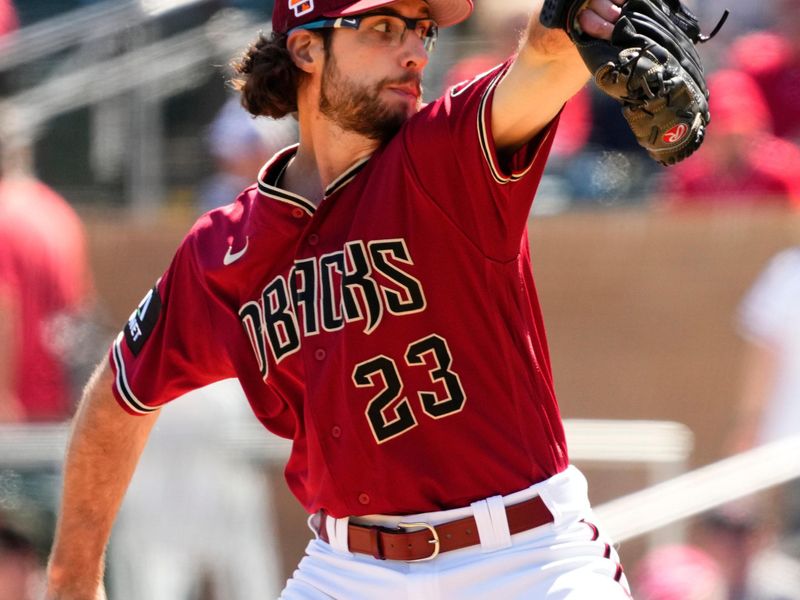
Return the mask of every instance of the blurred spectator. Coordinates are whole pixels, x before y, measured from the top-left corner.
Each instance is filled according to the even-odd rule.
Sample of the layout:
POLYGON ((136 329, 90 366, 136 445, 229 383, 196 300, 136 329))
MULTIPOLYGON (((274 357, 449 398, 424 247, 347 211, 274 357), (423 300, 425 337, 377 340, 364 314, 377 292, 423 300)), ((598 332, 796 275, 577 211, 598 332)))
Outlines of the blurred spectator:
POLYGON ((37 600, 43 596, 43 570, 39 562, 32 542, 22 534, 14 529, 0 522, 0 600, 37 600))
MULTIPOLYGON (((743 373, 743 390, 731 445, 732 451, 742 451, 760 444, 800 434, 800 246, 783 251, 773 258, 745 296, 739 311, 739 329, 746 342, 746 360, 743 373)), ((782 499, 783 536, 795 556, 800 557, 800 482, 796 481, 786 485, 782 499)))
POLYGON ((745 296, 739 311, 739 328, 748 346, 748 355, 740 425, 734 446, 734 450, 744 450, 760 444, 800 433, 800 247, 792 247, 773 257, 745 296))
POLYGON ((574 156, 583 149, 588 139, 592 123, 591 103, 589 89, 588 87, 584 87, 568 101, 562 112, 552 149, 551 155, 557 159, 562 159, 574 156))
POLYGON ((771 119, 761 91, 751 77, 740 71, 722 70, 715 73, 709 78, 711 122, 705 142, 696 155, 666 171, 661 192, 672 205, 726 206, 765 204, 800 206, 800 148, 771 134, 771 119))
POLYGON ((635 570, 631 583, 632 596, 638 600, 729 600, 727 589, 722 569, 710 555, 695 547, 674 545, 657 548, 646 555, 635 570))
POLYGON ((0 323, 0 421, 56 421, 65 419, 71 414, 71 390, 67 367, 74 325, 86 307, 93 287, 87 265, 84 231, 80 221, 66 201, 43 183, 24 175, 0 173, 0 323))
POLYGON ((447 89, 461 82, 471 80, 476 76, 492 69, 516 52, 521 34, 527 24, 527 7, 515 7, 513 1, 500 7, 477 3, 475 9, 475 24, 483 33, 487 43, 476 44, 472 49, 455 53, 457 58, 445 73, 443 80, 443 88, 447 89))
POLYGON ((773 551, 774 539, 772 526, 760 502, 752 497, 727 504, 706 514, 701 518, 697 535, 697 545, 710 555, 720 568, 728 588, 727 600, 798 600, 800 592, 792 565, 785 566, 785 561, 776 558, 773 551))
POLYGON ((495 67, 517 51, 522 33, 528 25, 528 14, 530 7, 528 0, 507 0, 501 3, 475 2, 475 13, 467 26, 475 29, 470 35, 480 40, 481 44, 475 44, 476 50, 462 52, 458 54, 459 59, 448 71, 444 78, 444 87, 447 88, 457 83, 471 79, 477 75, 495 67))
POLYGON ((772 30, 754 33, 741 38, 731 46, 731 61, 733 66, 742 70, 752 76, 760 88, 766 101, 772 120, 773 131, 777 136, 800 143, 800 35, 800 0, 774 0, 777 5, 775 9, 776 23, 772 30))
POLYGON ((0 0, 0 37, 16 30, 19 25, 17 16, 12 0, 0 0))
POLYGON ((233 202, 242 190, 254 183, 261 168, 268 159, 279 150, 297 141, 297 124, 291 117, 278 120, 262 117, 254 120, 241 106, 238 97, 231 97, 222 107, 209 128, 206 141, 216 165, 216 172, 201 184, 199 192, 198 209, 202 212, 233 202))
POLYGON ((277 538, 272 530, 274 509, 262 463, 259 456, 246 457, 235 443, 245 439, 248 423, 257 426, 238 380, 229 379, 195 391, 163 408, 128 490, 114 529, 109 550, 108 591, 112 600, 181 600, 200 597, 218 600, 259 600, 277 597, 283 584, 277 546, 269 541, 277 538), (200 596, 202 589, 211 596, 200 596))

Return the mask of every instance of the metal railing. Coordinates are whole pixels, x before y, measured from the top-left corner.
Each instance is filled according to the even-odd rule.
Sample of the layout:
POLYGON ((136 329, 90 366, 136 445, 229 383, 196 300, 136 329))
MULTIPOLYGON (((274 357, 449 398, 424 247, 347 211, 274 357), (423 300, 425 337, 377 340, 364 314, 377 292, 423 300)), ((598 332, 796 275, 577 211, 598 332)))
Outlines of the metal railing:
POLYGON ((183 33, 142 47, 117 57, 113 57, 54 76, 31 88, 23 90, 0 102, 0 131, 9 137, 30 135, 56 116, 134 91, 146 90, 146 100, 153 101, 161 100, 196 85, 209 74, 200 68, 209 66, 215 56, 231 54, 244 45, 253 34, 254 26, 232 15, 228 18, 223 14, 209 26, 201 26, 183 33))
POLYGON ((24 157, 54 118, 84 107, 101 107, 118 98, 125 98, 129 124, 126 130, 106 131, 105 135, 124 137, 130 155, 119 164, 127 170, 127 197, 135 215, 151 217, 164 198, 162 103, 168 98, 199 86, 219 71, 219 67, 252 38, 257 27, 244 12, 224 9, 203 25, 158 40, 146 26, 171 8, 203 3, 209 0, 153 0, 148 2, 114 1, 75 10, 24 28, 0 40, 0 72, 56 54, 72 46, 96 49, 63 63, 42 81, 11 94, 0 101, 0 135, 4 142, 7 160, 24 157), (105 41, 119 38, 128 33, 130 44, 116 45, 105 41))
POLYGON ((800 477, 800 435, 761 446, 692 471, 596 507, 596 512, 614 539, 620 542, 650 533, 667 525, 676 523, 721 505, 784 483, 800 477))
POLYGON ((139 24, 149 17, 140 4, 129 0, 113 0, 108 2, 92 5, 41 21, 0 38, 0 71, 31 62, 56 53, 72 45, 115 35, 120 31, 139 24))

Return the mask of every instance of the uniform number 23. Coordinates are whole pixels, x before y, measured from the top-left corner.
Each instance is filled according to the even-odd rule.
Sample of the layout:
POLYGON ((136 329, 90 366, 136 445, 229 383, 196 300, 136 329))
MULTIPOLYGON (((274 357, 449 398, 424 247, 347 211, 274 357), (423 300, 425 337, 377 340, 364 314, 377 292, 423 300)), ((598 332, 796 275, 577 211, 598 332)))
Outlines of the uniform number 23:
MULTIPOLYGON (((376 441, 380 444, 404 433, 418 424, 409 400, 403 394, 404 387, 395 360, 386 356, 380 355, 354 366, 353 379, 357 387, 381 387, 380 391, 369 401, 365 413, 376 441)), ((439 335, 431 335, 409 345, 404 357, 406 364, 410 367, 427 367, 431 382, 443 384, 435 391, 418 391, 423 412, 431 418, 437 419, 462 411, 466 397, 458 375, 450 369, 452 358, 447 342, 439 335)))

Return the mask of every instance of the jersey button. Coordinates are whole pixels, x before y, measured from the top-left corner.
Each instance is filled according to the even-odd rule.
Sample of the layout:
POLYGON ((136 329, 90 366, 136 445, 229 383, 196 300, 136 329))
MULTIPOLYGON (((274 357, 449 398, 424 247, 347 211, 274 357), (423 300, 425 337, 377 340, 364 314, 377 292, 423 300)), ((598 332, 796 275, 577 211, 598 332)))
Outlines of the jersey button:
POLYGON ((326 352, 323 348, 319 348, 315 350, 314 357, 319 361, 323 361, 326 357, 326 352))
POLYGON ((318 244, 319 240, 319 236, 316 234, 311 233, 307 238, 309 245, 314 246, 318 244))
POLYGON ((304 214, 303 210, 299 208, 294 208, 292 211, 292 216, 297 219, 302 218, 304 214))
POLYGON ((331 430, 331 435, 335 438, 340 438, 341 436, 342 431, 340 427, 338 426, 333 426, 331 430))
POLYGON ((363 505, 366 505, 370 503, 370 499, 369 495, 365 493, 361 493, 358 497, 358 502, 363 505))

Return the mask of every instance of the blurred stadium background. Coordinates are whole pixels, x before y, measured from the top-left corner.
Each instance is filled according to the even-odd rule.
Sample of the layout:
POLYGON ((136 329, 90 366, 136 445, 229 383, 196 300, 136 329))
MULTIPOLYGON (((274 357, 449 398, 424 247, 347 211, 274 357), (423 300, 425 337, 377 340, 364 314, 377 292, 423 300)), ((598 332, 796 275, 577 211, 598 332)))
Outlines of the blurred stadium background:
MULTIPOLYGON (((620 551, 629 571, 657 544, 694 541, 700 517, 731 500, 798 479, 800 458, 797 443, 776 447, 771 454, 746 453, 726 464, 741 391, 744 348, 735 320, 739 301, 772 255, 800 242, 800 218, 789 200, 675 208, 662 200, 661 173, 626 140, 604 145, 603 130, 626 136, 625 124, 594 118, 577 143, 552 159, 529 225, 536 279, 545 313, 562 412, 568 420, 574 461, 588 474, 593 502, 622 542, 620 551), (683 479, 648 496, 624 497, 684 473, 710 466, 695 479, 683 479)), ((0 38, 0 128, 7 166, 28 169, 67 199, 84 221, 96 294, 95 327, 78 372, 96 362, 144 292, 165 269, 177 244, 201 210, 203 185, 217 168, 213 123, 229 98, 226 65, 261 29, 268 30, 272 0, 16 0, 19 29, 0 38)), ((292 571, 309 537, 304 516, 282 482, 281 463, 287 448, 238 411, 225 409, 224 418, 193 430, 194 440, 226 454, 220 472, 244 466, 241 477, 217 480, 218 485, 239 485, 259 501, 238 505, 261 513, 249 519, 251 533, 261 541, 268 585, 278 586, 292 571)), ((43 557, 51 540, 66 424, 47 425, 0 424, 0 514, 31 537, 43 557)), ((429 69, 425 96, 438 96, 462 59, 480 53, 504 52, 514 41, 512 25, 524 1, 479 3, 475 19, 444 34, 429 69)), ((746 29, 769 25, 767 12, 750 14, 744 2, 731 2, 743 6, 742 21, 702 51, 712 69, 723 63, 724 48, 746 29)), ((798 563, 777 543, 770 545, 774 578, 797 583, 798 563)), ((161 485, 152 506, 203 504, 206 487, 192 497, 171 494, 168 475, 147 485, 161 485)), ((127 541, 118 544, 132 554, 111 552, 109 577, 125 578, 119 564, 129 560, 146 569, 154 566, 127 541)), ((157 426, 155 450, 180 456, 180 426, 157 426)), ((236 555, 244 541, 215 531, 192 543, 214 545, 218 553, 236 555)), ((191 595, 173 600, 248 597, 215 592, 199 578, 191 595)), ((157 546, 159 529, 168 537, 169 522, 147 529, 157 546)), ((708 0, 701 13, 721 13, 722 2, 708 0)), ((184 466, 204 477, 202 461, 187 459, 184 466)), ((110 600, 129 600, 123 591, 110 585, 110 600)), ((215 394, 237 399, 236 390, 220 389, 215 394)), ((772 524, 771 512, 759 516, 772 524)))

